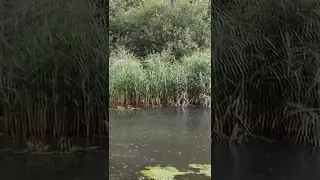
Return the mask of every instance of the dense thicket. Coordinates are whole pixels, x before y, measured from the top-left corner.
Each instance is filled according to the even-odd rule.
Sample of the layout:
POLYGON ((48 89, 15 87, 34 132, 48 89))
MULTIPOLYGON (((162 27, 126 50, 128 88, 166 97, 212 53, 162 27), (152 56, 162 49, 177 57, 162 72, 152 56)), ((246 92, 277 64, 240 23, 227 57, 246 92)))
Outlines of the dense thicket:
POLYGON ((106 128, 104 122, 107 118, 108 102, 108 76, 107 72, 108 64, 108 31, 103 16, 99 14, 96 2, 81 0, 27 0, 23 1, 0 1, 0 133, 11 138, 20 135, 25 137, 38 136, 89 135, 106 135, 106 128))
POLYGON ((173 4, 166 0, 141 0, 137 1, 125 0, 110 2, 110 43, 111 49, 109 86, 110 94, 110 101, 111 105, 136 105, 155 106, 168 105, 185 106, 191 104, 210 106, 211 85, 210 42, 210 17, 208 3, 196 3, 190 4, 189 1, 179 1, 173 4))
POLYGON ((213 35, 212 39, 214 67, 213 99, 214 121, 215 119, 214 129, 215 137, 226 137, 232 140, 241 138, 241 134, 246 133, 253 136, 276 137, 287 138, 295 142, 306 144, 312 144, 317 143, 320 137, 320 98, 319 94, 320 52, 320 8, 319 1, 315 0, 231 0, 227 1, 213 1, 212 21, 213 35))
POLYGON ((123 46, 135 55, 143 57, 149 54, 160 53, 165 50, 169 52, 177 58, 192 54, 192 52, 203 50, 210 47, 210 13, 208 3, 196 3, 190 4, 189 1, 177 1, 173 6, 166 0, 138 0, 134 1, 130 0, 121 0, 119 1, 110 1, 110 34, 111 46, 123 46))

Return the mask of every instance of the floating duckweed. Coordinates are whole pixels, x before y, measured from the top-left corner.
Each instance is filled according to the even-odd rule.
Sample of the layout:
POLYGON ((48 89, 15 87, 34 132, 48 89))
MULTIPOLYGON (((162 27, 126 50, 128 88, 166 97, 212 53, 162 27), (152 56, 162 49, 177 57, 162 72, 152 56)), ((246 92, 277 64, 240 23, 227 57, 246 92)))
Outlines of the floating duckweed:
POLYGON ((194 173, 192 172, 180 172, 177 168, 168 166, 167 167, 153 166, 147 166, 145 169, 147 170, 142 170, 141 172, 143 176, 143 177, 139 178, 142 180, 143 179, 160 180, 174 180, 174 177, 178 175, 184 175, 190 173, 194 173))
POLYGON ((199 169, 200 172, 197 174, 202 174, 206 176, 211 177, 211 165, 209 164, 191 164, 188 166, 195 169, 199 169))
POLYGON ((154 180, 174 180, 175 176, 182 175, 191 174, 195 174, 204 175, 210 177, 211 177, 211 165, 207 164, 191 164, 188 166, 195 169, 199 169, 199 172, 190 171, 184 172, 180 172, 177 168, 169 166, 165 167, 155 166, 148 166, 144 168, 146 169, 141 171, 142 177, 140 177, 140 180, 147 180, 145 179, 154 180))

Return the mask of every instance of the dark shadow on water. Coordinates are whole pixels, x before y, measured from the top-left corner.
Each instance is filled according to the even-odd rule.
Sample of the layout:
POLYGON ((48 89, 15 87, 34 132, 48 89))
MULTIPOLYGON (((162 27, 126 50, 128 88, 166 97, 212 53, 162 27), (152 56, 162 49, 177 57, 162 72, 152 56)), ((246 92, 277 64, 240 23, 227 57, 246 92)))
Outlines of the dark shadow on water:
POLYGON ((316 152, 312 152, 313 150, 309 148, 301 148, 283 144, 260 142, 253 142, 253 143, 230 147, 224 144, 214 144, 212 151, 212 179, 235 180, 313 180, 317 180, 320 176, 320 151, 316 152))
MULTIPOLYGON (((108 154, 105 147, 106 139, 102 138, 98 140, 87 142, 81 138, 70 137, 72 145, 79 147, 97 147, 90 150, 83 150, 63 152, 56 149, 49 150, 41 152, 40 150, 27 148, 27 142, 40 140, 41 138, 22 141, 23 140, 0 141, 0 180, 93 180, 104 180, 108 179, 109 172, 108 171, 108 154)), ((40 141, 46 145, 55 146, 57 142, 53 141, 40 141)))
MULTIPOLYGON (((211 117, 210 110, 203 108, 186 108, 184 112, 181 108, 160 108, 148 109, 132 112, 130 112, 130 117, 127 113, 111 112, 109 124, 110 128, 110 147, 109 151, 110 155, 109 159, 110 167, 110 179, 127 180, 136 180, 140 175, 140 171, 147 166, 172 166, 182 170, 187 169, 189 164, 210 164, 211 159, 210 130, 211 117)), ((199 180, 199 175, 197 179, 192 177, 190 180, 199 180)))
POLYGON ((176 180, 194 180, 192 179, 197 180, 206 180, 211 179, 203 175, 187 174, 189 175, 185 175, 181 176, 180 175, 175 177, 176 180))
POLYGON ((108 154, 104 152, 85 153, 78 155, 39 155, 21 154, 17 154, 10 152, 0 152, 0 179, 3 180, 104 180, 108 179, 108 154))

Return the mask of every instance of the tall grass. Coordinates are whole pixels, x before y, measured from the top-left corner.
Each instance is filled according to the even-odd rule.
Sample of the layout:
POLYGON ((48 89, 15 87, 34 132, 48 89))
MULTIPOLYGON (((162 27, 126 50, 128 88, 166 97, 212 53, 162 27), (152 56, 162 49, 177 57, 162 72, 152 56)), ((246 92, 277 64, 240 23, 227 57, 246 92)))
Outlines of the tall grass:
POLYGON ((75 0, 66 1, 62 0, 28 0, 24 1, 0 1, 0 127, 0 131, 4 136, 13 138, 18 137, 45 136, 54 137, 70 135, 87 136, 94 134, 99 135, 106 135, 107 130, 103 121, 107 119, 108 103, 108 81, 107 77, 108 37, 107 24, 102 22, 103 18, 97 19, 97 9, 95 4, 89 1, 75 0))
POLYGON ((320 47, 320 6, 319 1, 313 0, 306 1, 298 0, 232 0, 227 2, 219 1, 213 1, 212 14, 213 35, 212 39, 214 67, 213 97, 215 118, 214 133, 230 136, 236 131, 236 126, 253 136, 258 135, 266 137, 276 136, 286 138, 296 143, 305 144, 319 145, 320 135, 320 102, 319 91, 320 47))
POLYGON ((185 106, 189 104, 200 104, 208 106, 211 93, 211 76, 210 53, 209 51, 198 52, 190 56, 181 59, 181 62, 174 61, 174 57, 166 53, 153 54, 144 59, 140 59, 123 50, 120 50, 111 55, 110 62, 109 78, 110 100, 110 105, 114 106, 119 105, 139 105, 151 107, 167 105, 185 106))

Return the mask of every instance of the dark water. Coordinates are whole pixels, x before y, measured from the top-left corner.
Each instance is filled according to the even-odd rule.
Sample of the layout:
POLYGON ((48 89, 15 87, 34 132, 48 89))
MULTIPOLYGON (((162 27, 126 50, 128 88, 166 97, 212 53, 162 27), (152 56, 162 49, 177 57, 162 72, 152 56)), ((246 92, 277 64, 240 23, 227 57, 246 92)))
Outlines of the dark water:
POLYGON ((39 155, 21 154, 17 154, 10 152, 0 152, 0 179, 3 180, 108 180, 108 154, 104 152, 87 153, 79 155, 39 155))
MULTIPOLYGON (((153 166, 157 165, 164 166, 173 166, 181 170, 186 170, 189 164, 195 163, 198 164, 211 164, 211 141, 210 128, 211 119, 210 111, 202 108, 189 108, 183 111, 179 108, 159 108, 157 109, 149 109, 127 113, 111 112, 109 121, 110 131, 110 146, 109 151, 110 179, 119 180, 137 180, 140 175, 140 170, 147 166, 153 166)), ((188 179, 192 180, 211 179, 206 177, 189 177, 188 179)))
POLYGON ((313 150, 304 148, 302 149, 297 147, 280 144, 257 142, 230 148, 226 145, 217 144, 213 145, 212 154, 212 179, 235 180, 318 180, 320 177, 320 152, 312 152, 313 150))

